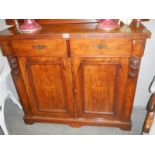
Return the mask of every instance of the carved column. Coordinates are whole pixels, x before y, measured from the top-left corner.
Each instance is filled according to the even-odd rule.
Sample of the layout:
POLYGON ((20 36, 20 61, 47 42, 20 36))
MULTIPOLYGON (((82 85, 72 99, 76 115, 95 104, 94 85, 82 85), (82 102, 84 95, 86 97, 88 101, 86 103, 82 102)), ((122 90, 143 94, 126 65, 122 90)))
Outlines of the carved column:
POLYGON ((141 59, 142 58, 136 57, 132 57, 130 60, 130 65, 129 76, 133 78, 136 77, 138 77, 139 70, 141 59))
POLYGON ((10 56, 9 58, 8 56, 8 61, 9 61, 12 72, 14 75, 18 75, 20 71, 17 58, 12 56, 10 56))
POLYGON ((126 86, 126 91, 124 103, 125 103, 124 106, 123 116, 122 119, 123 117, 122 121, 126 121, 125 122, 130 120, 131 122, 130 117, 131 119, 131 113, 133 105, 133 104, 135 93, 138 75, 139 73, 140 64, 141 60, 141 57, 131 57, 130 60, 129 68, 128 79, 126 86))

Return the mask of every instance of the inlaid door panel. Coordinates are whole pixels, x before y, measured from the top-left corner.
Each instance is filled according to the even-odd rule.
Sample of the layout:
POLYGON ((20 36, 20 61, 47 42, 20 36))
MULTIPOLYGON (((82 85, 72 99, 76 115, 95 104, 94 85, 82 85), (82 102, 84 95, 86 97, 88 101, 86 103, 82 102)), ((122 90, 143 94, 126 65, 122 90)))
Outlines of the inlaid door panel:
POLYGON ((129 64, 128 58, 75 58, 73 61, 75 82, 76 92, 76 102, 77 100, 76 106, 78 117, 100 118, 105 118, 112 119, 116 118, 118 120, 121 115, 123 108, 124 99, 125 87, 127 78, 128 66, 128 62, 129 64))
POLYGON ((29 57, 25 58, 19 58, 20 65, 21 67, 22 73, 25 83, 27 92, 32 106, 32 110, 35 115, 43 116, 60 117, 73 117, 74 115, 73 95, 72 90, 72 80, 71 69, 71 65, 70 61, 66 58, 65 59, 61 58, 42 58, 34 57, 32 58, 29 57))

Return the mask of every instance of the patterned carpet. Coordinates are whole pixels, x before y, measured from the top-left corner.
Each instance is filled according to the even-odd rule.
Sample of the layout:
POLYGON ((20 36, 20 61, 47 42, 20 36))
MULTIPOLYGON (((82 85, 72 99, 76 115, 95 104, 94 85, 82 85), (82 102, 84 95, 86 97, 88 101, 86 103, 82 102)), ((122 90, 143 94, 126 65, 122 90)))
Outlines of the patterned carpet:
MULTIPOLYGON (((23 112, 15 105, 10 100, 6 100, 5 109, 5 114, 6 124, 10 135, 140 135, 146 114, 146 112, 144 108, 140 107, 136 107, 133 109, 132 120, 132 130, 130 131, 123 131, 117 128, 105 127, 84 126, 83 126, 80 128, 71 128, 70 126, 66 125, 56 124, 36 123, 32 125, 26 125, 23 120, 23 112)), ((2 135, 3 134, 2 130, 0 130, 0 134, 2 135)))

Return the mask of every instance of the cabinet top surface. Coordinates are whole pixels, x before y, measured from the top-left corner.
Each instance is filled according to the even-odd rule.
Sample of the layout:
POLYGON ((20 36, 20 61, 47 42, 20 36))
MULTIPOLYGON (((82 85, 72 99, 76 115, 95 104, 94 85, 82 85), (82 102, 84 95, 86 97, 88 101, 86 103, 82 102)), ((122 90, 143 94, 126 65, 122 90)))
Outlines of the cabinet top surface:
POLYGON ((149 30, 145 28, 141 23, 139 27, 137 27, 134 23, 132 26, 128 27, 122 24, 121 25, 119 29, 108 31, 100 30, 95 27, 97 27, 97 23, 82 23, 78 24, 50 24, 42 25, 42 30, 38 32, 29 34, 22 34, 18 32, 15 26, 12 27, 7 29, 0 32, 0 40, 20 39, 45 38, 64 38, 64 35, 62 34, 69 34, 69 38, 124 38, 137 39, 141 39, 150 38, 151 34, 149 30))

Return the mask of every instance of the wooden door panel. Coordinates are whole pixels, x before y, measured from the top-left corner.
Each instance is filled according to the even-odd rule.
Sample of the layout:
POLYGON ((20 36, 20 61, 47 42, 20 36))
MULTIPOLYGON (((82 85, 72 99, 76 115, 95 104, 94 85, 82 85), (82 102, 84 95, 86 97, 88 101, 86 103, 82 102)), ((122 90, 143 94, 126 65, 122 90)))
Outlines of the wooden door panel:
POLYGON ((34 115, 44 116, 57 117, 73 117, 74 115, 74 109, 73 98, 72 87, 71 66, 70 61, 66 59, 60 58, 46 58, 35 57, 31 58, 19 58, 19 60, 23 76, 25 82, 26 88, 31 104, 34 115), (24 69, 27 68, 26 70, 24 69))
POLYGON ((114 98, 115 81, 116 73, 116 67, 118 66, 113 65, 109 65, 107 69, 107 65, 97 64, 92 65, 86 64, 83 66, 84 74, 84 79, 83 84, 85 87, 84 91, 85 103, 85 112, 88 113, 111 113, 113 110, 113 103, 112 105, 114 98), (109 104, 102 104, 106 102, 109 104))
POLYGON ((104 59, 98 58, 75 58, 73 62, 74 66, 74 74, 76 81, 76 85, 77 109, 78 117, 105 118, 116 118, 116 119, 120 117, 122 111, 124 98, 123 98, 125 91, 125 86, 127 78, 128 66, 128 58, 102 58, 104 59))
POLYGON ((63 79, 61 71, 61 66, 58 64, 53 65, 55 66, 49 65, 32 65, 31 68, 32 82, 34 85, 34 87, 38 102, 38 107, 39 111, 50 111, 57 112, 61 111, 65 112, 66 108, 66 105, 65 100, 66 102, 65 96, 65 92, 62 79, 63 79), (40 74, 41 72, 41 76, 40 74))

